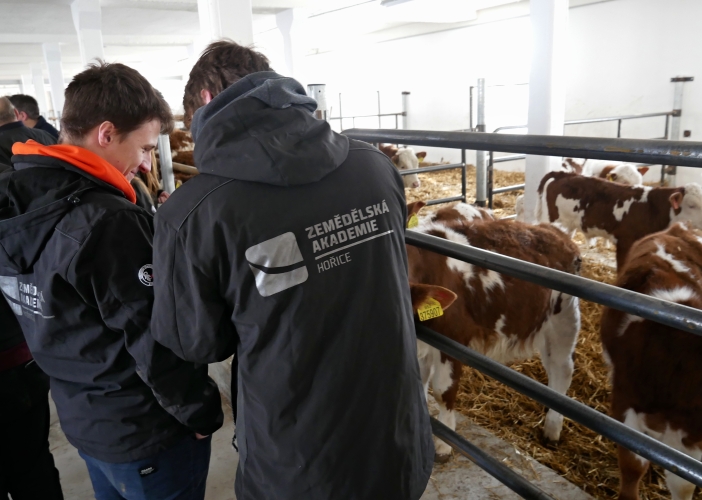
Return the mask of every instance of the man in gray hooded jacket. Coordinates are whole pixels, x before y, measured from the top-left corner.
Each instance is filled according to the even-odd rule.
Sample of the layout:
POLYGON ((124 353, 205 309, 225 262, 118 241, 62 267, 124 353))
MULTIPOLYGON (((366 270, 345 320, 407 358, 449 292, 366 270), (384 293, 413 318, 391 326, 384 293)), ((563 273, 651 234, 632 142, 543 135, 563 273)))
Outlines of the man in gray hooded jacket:
POLYGON ((404 241, 406 213, 403 183, 393 164, 375 148, 334 133, 326 122, 312 117, 317 105, 296 81, 271 72, 266 57, 231 42, 217 42, 209 46, 191 72, 185 95, 186 122, 195 109, 191 129, 195 143, 194 159, 201 174, 178 189, 156 215, 154 249, 155 302, 152 324, 153 336, 186 360, 210 364, 236 354, 232 389, 238 410, 236 424, 240 458, 235 485, 238 500, 350 500, 354 499, 413 500, 421 497, 432 469, 433 443, 418 367, 404 241))

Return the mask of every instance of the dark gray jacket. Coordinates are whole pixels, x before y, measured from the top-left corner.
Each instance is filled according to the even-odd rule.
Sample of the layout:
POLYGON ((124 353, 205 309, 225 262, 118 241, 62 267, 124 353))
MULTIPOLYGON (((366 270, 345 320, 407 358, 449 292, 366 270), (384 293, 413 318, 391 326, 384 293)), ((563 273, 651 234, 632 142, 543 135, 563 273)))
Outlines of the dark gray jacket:
MULTIPOLYGON (((36 363, 51 379, 51 390, 62 428, 71 444, 89 456, 108 462, 128 462, 152 456, 194 432, 210 434, 222 424, 219 390, 207 376, 207 367, 183 361, 153 339, 150 330, 153 291, 151 274, 153 217, 127 200, 119 190, 63 161, 41 155, 14 155, 14 171, 0 175, 0 289, 18 320, 36 363)), ((10 312, 0 307, 0 315, 10 312)), ((0 316, 0 325, 8 318, 0 316)))
POLYGON ((156 214, 155 255, 155 301, 152 328, 155 338, 189 361, 212 363, 237 353, 238 387, 233 388, 238 407, 237 434, 240 456, 235 490, 238 500, 339 500, 414 500, 422 496, 432 468, 434 454, 426 405, 419 375, 404 242, 405 206, 403 183, 393 164, 375 148, 334 133, 327 123, 311 116, 316 104, 294 80, 269 72, 251 74, 228 88, 194 116, 195 161, 201 173, 177 190, 156 214))
MULTIPOLYGON (((22 122, 18 121, 0 126, 0 164, 8 165, 11 165, 12 151, 12 147, 14 143, 19 142, 23 143, 31 139, 41 144, 48 145, 56 144, 56 139, 47 132, 42 130, 26 127, 22 122)), ((0 172, 4 168, 0 165, 0 172)))

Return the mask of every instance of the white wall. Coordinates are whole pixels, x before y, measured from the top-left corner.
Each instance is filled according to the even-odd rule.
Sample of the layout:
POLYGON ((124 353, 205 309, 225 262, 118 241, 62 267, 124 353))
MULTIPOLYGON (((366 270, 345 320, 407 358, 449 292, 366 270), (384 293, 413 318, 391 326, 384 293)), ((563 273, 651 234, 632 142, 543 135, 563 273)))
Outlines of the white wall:
MULTIPOLYGON (((702 17, 702 0, 615 0, 570 9, 570 67, 566 69, 568 76, 566 119, 574 119, 672 110, 673 88, 670 78, 677 75, 695 76, 697 81, 686 84, 682 130, 692 130, 691 140, 702 140, 702 45, 697 24, 702 17)), ((312 56, 307 57, 307 71, 310 81, 327 84, 328 99, 334 106, 339 92, 344 95, 345 115, 355 111, 346 107, 346 100, 355 94, 365 94, 372 113, 375 109, 374 91, 381 90, 383 96, 396 96, 397 109, 389 102, 383 105, 383 111, 399 111, 399 93, 405 90, 411 92, 411 126, 415 129, 450 130, 468 128, 468 89, 480 77, 486 78, 488 85, 516 84, 528 81, 530 57, 529 17, 508 20, 312 56)), ((527 103, 527 86, 488 88, 487 130, 509 124, 526 123, 527 103)), ((622 127, 623 137, 649 138, 663 135, 663 118, 627 122, 622 127)), ((566 129, 568 135, 616 136, 616 124, 572 126, 566 129)), ((458 160, 458 153, 447 150, 430 151, 430 159, 458 160)), ((696 169, 681 169, 680 180, 701 176, 690 174, 696 169)), ((357 123, 357 127, 376 128, 377 120, 357 123)))

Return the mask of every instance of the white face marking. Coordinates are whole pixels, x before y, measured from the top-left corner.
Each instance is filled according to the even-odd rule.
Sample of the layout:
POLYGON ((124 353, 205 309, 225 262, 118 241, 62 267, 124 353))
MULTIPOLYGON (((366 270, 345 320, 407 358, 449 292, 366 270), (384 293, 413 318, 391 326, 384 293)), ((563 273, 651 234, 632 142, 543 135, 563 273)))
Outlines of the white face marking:
MULTIPOLYGON (((412 148, 399 148, 398 153, 397 168, 402 171, 407 170, 414 170, 419 168, 419 162, 412 148)), ((420 181, 417 174, 413 174, 411 175, 403 176, 403 180, 405 187, 412 188, 416 188, 420 186, 420 181)))
POLYGON ((702 229, 702 187, 695 183, 685 184, 685 192, 681 204, 681 211, 677 216, 671 206, 670 213, 671 225, 675 222, 689 222, 694 228, 702 229))
POLYGON ((643 183, 643 177, 633 165, 629 164, 623 164, 615 167, 610 173, 614 178, 614 182, 621 184, 636 186, 641 186, 643 183))
POLYGON ((678 260, 675 259, 671 254, 666 252, 662 244, 657 243, 657 252, 654 254, 663 260, 669 263, 677 273, 685 274, 690 271, 689 267, 688 267, 678 260))
POLYGON ((654 290, 649 294, 653 297, 677 303, 687 302, 697 297, 696 293, 689 287, 677 287, 670 289, 658 289, 654 290))

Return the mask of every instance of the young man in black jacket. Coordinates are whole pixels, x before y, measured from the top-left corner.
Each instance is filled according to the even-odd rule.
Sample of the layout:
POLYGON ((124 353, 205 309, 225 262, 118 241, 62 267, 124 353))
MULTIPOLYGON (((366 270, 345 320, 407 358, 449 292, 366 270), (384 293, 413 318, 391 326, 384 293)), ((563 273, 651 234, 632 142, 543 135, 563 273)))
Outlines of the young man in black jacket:
POLYGON ((59 131, 49 123, 41 116, 38 104, 35 98, 31 96, 22 94, 16 94, 8 97, 17 110, 19 120, 26 126, 38 130, 43 130, 58 140, 59 135, 59 131))
POLYGON ((0 173, 11 165, 12 149, 15 142, 25 142, 28 140, 33 140, 45 145, 52 145, 56 143, 56 139, 47 132, 25 126, 18 118, 18 113, 11 102, 8 97, 0 97, 0 173))
POLYGON ((153 339, 149 329, 153 301, 152 246, 152 216, 134 204, 136 197, 129 181, 139 170, 148 170, 159 133, 171 130, 173 117, 166 103, 137 71, 120 64, 98 64, 77 75, 67 88, 62 120, 62 144, 46 147, 32 141, 13 145, 14 172, 0 175, 0 289, 20 324, 35 361, 51 378, 51 390, 63 431, 87 463, 97 500, 203 499, 210 455, 210 435, 222 425, 219 391, 207 375, 207 366, 183 361, 153 339))
POLYGON ((201 174, 186 182, 157 213, 154 246, 155 305, 152 326, 154 336, 185 359, 200 363, 218 362, 235 353, 239 363, 233 367, 239 461, 236 482, 237 500, 416 500, 422 495, 432 469, 434 450, 418 367, 404 238, 406 210, 403 183, 394 165, 378 149, 334 133, 326 122, 312 117, 317 105, 296 81, 271 72, 264 55, 224 40, 209 46, 191 71, 184 98, 187 121, 195 110, 191 128, 195 144, 195 162, 201 174))

